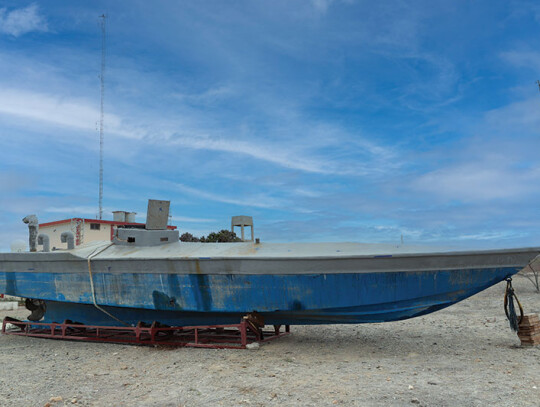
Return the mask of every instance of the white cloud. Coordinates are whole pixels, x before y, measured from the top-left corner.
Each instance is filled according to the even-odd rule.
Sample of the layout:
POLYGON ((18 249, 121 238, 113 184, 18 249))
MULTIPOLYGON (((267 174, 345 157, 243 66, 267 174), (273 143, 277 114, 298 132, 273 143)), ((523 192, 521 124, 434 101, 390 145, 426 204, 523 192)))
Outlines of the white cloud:
POLYGON ((10 252, 10 244, 17 240, 21 240, 28 244, 28 228, 21 221, 20 223, 16 222, 4 223, 0 224, 1 227, 0 232, 0 253, 6 252, 10 252))
POLYGON ((97 109, 93 108, 86 103, 81 101, 67 100, 61 97, 25 91, 25 90, 1 88, 0 91, 0 113, 17 116, 29 119, 47 122, 57 125, 84 130, 95 130, 95 120, 100 117, 97 109))
POLYGON ((500 165, 496 166, 492 164, 500 164, 503 160, 502 156, 499 161, 494 163, 479 162, 458 165, 430 172, 418 178, 413 184, 414 189, 428 192, 450 200, 458 200, 466 202, 516 198, 520 199, 536 191, 530 186, 540 183, 540 167, 527 170, 525 169, 514 170, 500 165))
POLYGON ((225 85, 207 89, 203 92, 196 94, 182 94, 180 93, 174 94, 171 96, 180 100, 187 102, 191 104, 201 104, 208 105, 221 100, 226 99, 231 96, 235 93, 234 89, 230 86, 223 86, 225 85))
POLYGON ((313 6, 318 12, 325 13, 334 0, 311 0, 313 6))
POLYGON ((9 13, 6 8, 0 8, 0 32, 17 37, 32 31, 48 31, 47 23, 46 23, 45 18, 38 13, 38 7, 35 3, 28 6, 29 7, 14 10, 9 13))
POLYGON ((216 222, 216 220, 215 219, 203 218, 190 217, 178 216, 171 216, 171 220, 176 222, 197 223, 205 223, 216 222))
POLYGON ((540 99, 536 96, 510 103, 499 108, 488 111, 464 132, 474 134, 474 136, 466 137, 449 149, 435 152, 442 162, 448 163, 431 170, 413 181, 412 186, 414 190, 428 192, 444 199, 473 203, 484 203, 490 200, 499 200, 518 201, 538 194, 538 190, 534 186, 540 184, 540 167, 537 162, 540 131, 540 99))
MULTIPOLYGON (((182 134, 174 133, 177 128, 186 127, 182 122, 173 120, 161 125, 152 124, 163 122, 163 118, 155 119, 143 112, 135 117, 121 117, 113 113, 105 114, 105 133, 153 144, 174 145, 193 149, 245 155, 255 159, 265 161, 285 168, 316 174, 339 175, 364 175, 395 167, 396 161, 392 150, 357 136, 353 137, 333 128, 306 124, 301 125, 300 131, 305 131, 307 135, 295 140, 268 142, 259 140, 260 136, 252 136, 250 142, 233 136, 217 136, 202 132, 195 127, 188 129, 182 134), (340 149, 341 154, 357 153, 367 157, 360 162, 356 160, 346 160, 343 156, 332 157, 327 150, 334 147, 340 149), (145 118, 149 123, 141 123, 139 117, 145 118), (312 152, 320 148, 324 153, 312 152)), ((69 97, 61 93, 54 95, 18 89, 0 87, 0 114, 10 115, 16 117, 84 131, 95 136, 99 115, 98 104, 84 99, 69 97)), ((219 131, 211 128, 210 132, 219 131)))
MULTIPOLYGON (((96 124, 99 119, 99 113, 97 102, 93 104, 83 99, 71 98, 60 95, 53 95, 29 91, 21 89, 13 89, 0 87, 0 114, 9 115, 34 121, 45 122, 57 126, 86 131, 97 132, 96 124)), ((106 131, 119 135, 132 138, 138 138, 138 133, 134 131, 125 131, 120 118, 113 114, 107 114, 105 118, 106 122, 106 131)))
MULTIPOLYGON (((62 207, 58 206, 44 208, 42 212, 53 213, 63 214, 68 217, 75 216, 81 216, 83 215, 96 216, 98 211, 97 206, 66 206, 62 207)), ((104 212, 110 212, 105 210, 104 212)))
POLYGON ((540 67, 540 52, 532 51, 508 51, 501 53, 501 58, 507 62, 515 66, 528 68, 537 72, 540 67))
POLYGON ((470 234, 459 235, 454 237, 450 237, 451 240, 492 240, 509 239, 519 237, 523 237, 527 235, 526 233, 522 233, 510 231, 489 231, 483 232, 478 233, 470 234))
POLYGON ((300 188, 295 188, 292 192, 296 195, 308 198, 317 198, 321 196, 323 194, 319 191, 318 191, 303 187, 298 187, 300 188))
MULTIPOLYGON (((535 96, 524 100, 517 101, 497 109, 493 109, 485 114, 485 123, 489 125, 492 130, 497 133, 509 134, 522 133, 527 133, 540 134, 540 97, 536 94, 535 96)), ((531 82, 531 87, 536 85, 531 82)))
POLYGON ((290 169, 299 170, 312 173, 327 174, 346 173, 348 170, 340 170, 334 167, 332 163, 327 162, 309 157, 303 157, 290 149, 284 148, 277 148, 271 145, 260 143, 254 143, 226 138, 217 138, 205 135, 201 135, 197 137, 190 136, 177 136, 172 143, 185 147, 196 149, 200 149, 247 155, 253 158, 276 164, 290 169))
POLYGON ((266 195, 252 195, 248 198, 233 198, 205 191, 174 182, 172 185, 182 192, 205 199, 209 201, 220 202, 240 206, 267 208, 275 208, 282 207, 286 204, 282 200, 266 195))

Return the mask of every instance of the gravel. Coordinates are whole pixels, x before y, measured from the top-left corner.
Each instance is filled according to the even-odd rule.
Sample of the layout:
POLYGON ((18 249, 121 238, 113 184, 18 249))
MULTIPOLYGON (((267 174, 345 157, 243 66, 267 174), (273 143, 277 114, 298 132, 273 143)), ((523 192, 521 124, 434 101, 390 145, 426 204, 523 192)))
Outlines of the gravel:
MULTIPOLYGON (((428 406, 537 406, 540 399, 540 347, 521 347, 517 335, 509 329, 502 306, 505 283, 501 283, 465 301, 428 316, 393 323, 358 325, 292 326, 292 335, 246 350, 222 350, 183 348, 144 347, 63 341, 0 335, 0 405, 4 406, 134 406, 336 406, 401 406, 405 405, 428 406)), ((539 313, 540 297, 530 282, 519 276, 514 279, 514 288, 527 313, 539 313)), ((20 308, 16 311, 0 311, 1 318, 7 315, 23 318, 30 312, 20 308)))

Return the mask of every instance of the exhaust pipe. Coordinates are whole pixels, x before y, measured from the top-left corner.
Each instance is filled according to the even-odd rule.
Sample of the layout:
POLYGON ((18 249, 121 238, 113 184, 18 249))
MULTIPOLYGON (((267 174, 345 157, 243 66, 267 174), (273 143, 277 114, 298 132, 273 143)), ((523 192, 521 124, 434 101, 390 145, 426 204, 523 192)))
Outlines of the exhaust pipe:
POLYGON ((37 238, 37 244, 39 245, 43 245, 43 252, 49 252, 50 250, 50 240, 48 235, 46 234, 39 234, 37 238))
POLYGON ((28 224, 29 232, 29 244, 30 252, 36 252, 37 250, 37 239, 39 223, 38 222, 38 218, 34 215, 29 215, 22 219, 24 223, 28 224))
POLYGON ((67 241, 67 246, 68 250, 74 249, 75 247, 75 240, 74 235, 72 232, 66 231, 67 232, 63 232, 60 237, 62 243, 66 243, 67 241))

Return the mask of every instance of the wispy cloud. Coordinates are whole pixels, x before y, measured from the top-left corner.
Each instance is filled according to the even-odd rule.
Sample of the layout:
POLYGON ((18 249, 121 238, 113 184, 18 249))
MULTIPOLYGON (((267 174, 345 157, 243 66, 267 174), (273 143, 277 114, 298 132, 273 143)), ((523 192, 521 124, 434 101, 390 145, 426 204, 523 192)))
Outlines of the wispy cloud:
MULTIPOLYGON (((499 108, 486 112, 483 125, 486 126, 485 129, 499 136, 502 135, 514 134, 517 132, 525 133, 527 135, 540 134, 540 101, 540 94, 535 96, 520 100, 516 100, 499 108)), ((537 92, 534 82, 531 81, 531 90, 537 92)))
POLYGON ((176 135, 170 139, 170 143, 189 148, 205 150, 211 150, 233 154, 239 154, 249 156, 255 159, 266 161, 290 169, 321 174, 353 174, 361 172, 366 170, 356 165, 352 168, 346 168, 336 162, 330 161, 323 156, 321 157, 307 156, 292 149, 284 146, 280 147, 264 142, 250 142, 222 137, 219 138, 206 135, 176 135))
POLYGON ((313 6, 318 12, 325 13, 334 1, 335 0, 310 0, 313 5, 313 6))
POLYGON ((234 198, 224 195, 214 193, 177 183, 173 183, 174 187, 181 192, 213 202, 219 202, 244 207, 271 208, 276 208, 283 207, 286 203, 281 199, 264 194, 251 195, 251 196, 245 198, 234 198))
POLYGON ((190 104, 199 105, 203 104, 206 105, 213 104, 211 103, 229 98, 235 94, 235 92, 232 86, 223 85, 211 88, 199 93, 184 94, 180 93, 175 93, 170 96, 174 97, 183 102, 186 102, 190 104))
MULTIPOLYGON (((97 211, 96 206, 78 206, 56 206, 44 208, 42 212, 57 214, 63 214, 69 216, 80 216, 84 215, 91 216, 96 216, 97 211)), ((109 212, 111 211, 106 209, 105 212, 109 212)))
MULTIPOLYGON (((298 141, 287 141, 287 146, 279 141, 261 140, 262 135, 254 135, 253 141, 239 139, 233 135, 215 136, 208 134, 206 130, 191 128, 185 133, 176 133, 174 129, 183 125, 170 118, 164 125, 153 126, 152 116, 144 115, 152 122, 142 122, 136 117, 126 118, 113 113, 107 113, 105 122, 107 134, 125 138, 141 140, 145 143, 156 143, 202 150, 244 155, 289 169, 318 174, 351 175, 363 175, 376 172, 396 165, 393 150, 357 136, 344 135, 341 130, 327 126, 304 126, 305 131, 312 133, 304 136, 298 141), (365 161, 351 160, 345 163, 343 154, 359 153, 365 157, 365 161), (327 151, 342 151, 334 159, 327 151), (309 151, 315 149, 323 149, 322 153, 309 151), (382 164, 377 167, 376 162, 382 164)), ((0 114, 9 115, 58 126, 81 130, 94 135, 99 114, 96 103, 59 94, 53 95, 20 89, 5 88, 0 90, 0 114)))
MULTIPOLYGON (((53 125, 88 131, 96 131, 96 121, 99 117, 99 111, 87 101, 70 98, 57 94, 53 95, 35 92, 22 89, 2 88, 0 91, 0 114, 16 116, 20 118, 49 123, 53 125)), ((108 115, 108 124, 113 128, 119 127, 119 121, 114 115, 108 115)))
POLYGON ((445 199, 456 200, 467 202, 476 201, 486 201, 498 199, 522 199, 536 192, 531 186, 540 183, 540 167, 529 169, 514 169, 506 167, 503 163, 504 158, 500 157, 500 162, 477 162, 459 165, 434 171, 419 177, 413 184, 416 189, 432 193, 445 199))
POLYGON ((450 238, 453 240, 467 240, 471 241, 482 240, 490 240, 509 239, 519 237, 523 237, 527 235, 524 233, 520 233, 504 231, 485 231, 487 232, 476 233, 474 234, 460 235, 450 238))
POLYGON ((171 220, 176 222, 197 223, 207 223, 216 222, 216 220, 215 219, 205 218, 189 217, 179 216, 173 216, 172 215, 171 220))
POLYGON ((17 37, 33 31, 48 31, 48 28, 46 20, 43 16, 39 14, 39 9, 36 4, 32 4, 27 7, 10 11, 5 8, 0 8, 0 32, 17 37))
POLYGON ((501 53, 501 58, 507 62, 515 66, 520 67, 524 67, 536 71, 540 68, 540 52, 534 51, 513 50, 511 51, 506 51, 501 53))

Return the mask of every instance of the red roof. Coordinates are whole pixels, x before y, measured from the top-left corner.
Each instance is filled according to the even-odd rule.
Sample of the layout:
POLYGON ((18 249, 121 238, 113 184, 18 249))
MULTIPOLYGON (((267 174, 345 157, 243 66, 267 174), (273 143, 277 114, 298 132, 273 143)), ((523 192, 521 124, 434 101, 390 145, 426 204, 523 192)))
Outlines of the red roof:
MULTIPOLYGON (((70 223, 72 220, 79 221, 83 221, 86 223, 90 223, 107 224, 115 226, 135 225, 144 226, 144 223, 126 222, 111 221, 105 220, 92 219, 80 218, 71 218, 63 220, 56 221, 43 223, 39 224, 39 227, 44 227, 57 225, 66 223, 70 223)), ((167 226, 167 229, 174 230, 178 228, 175 226, 167 226)))

